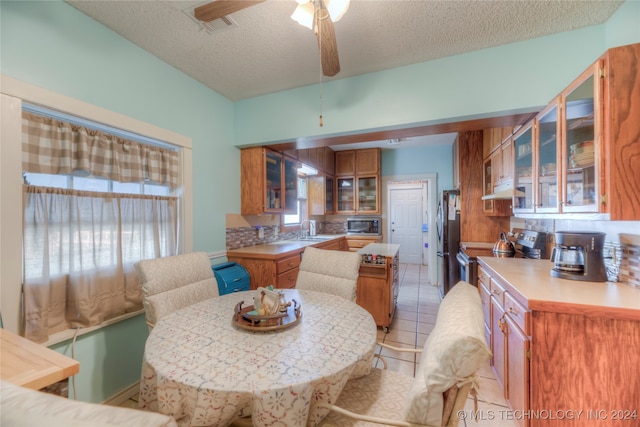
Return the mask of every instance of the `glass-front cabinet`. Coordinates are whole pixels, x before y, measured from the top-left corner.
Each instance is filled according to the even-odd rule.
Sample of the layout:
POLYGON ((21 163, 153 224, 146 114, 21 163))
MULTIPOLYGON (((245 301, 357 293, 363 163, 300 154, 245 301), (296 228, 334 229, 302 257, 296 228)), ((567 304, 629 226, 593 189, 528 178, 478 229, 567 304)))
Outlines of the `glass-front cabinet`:
POLYGON ((599 88, 596 77, 597 68, 593 67, 562 93, 562 100, 564 108, 564 133, 562 153, 563 174, 562 181, 562 212, 598 212, 598 178, 600 174, 598 166, 598 134, 597 124, 601 121, 593 119, 599 117, 599 88))
POLYGON ((297 160, 284 156, 284 189, 285 187, 284 204, 285 212, 297 213, 297 202, 298 198, 297 189, 298 177, 297 160))
POLYGON ((513 208, 513 212, 534 212, 534 197, 533 174, 534 170, 533 125, 533 121, 522 127, 514 136, 515 169, 514 184, 515 192, 513 208))
POLYGON ((357 177, 358 189, 358 204, 357 209, 358 213, 370 213, 378 211, 378 184, 377 186, 378 181, 377 177, 357 177))
POLYGON ((276 152, 266 151, 265 155, 266 173, 266 203, 265 210, 278 211, 281 209, 282 167, 282 155, 276 152))
POLYGON ((337 205, 336 212, 355 212, 356 208, 355 203, 356 202, 355 195, 355 177, 346 177, 342 178, 336 178, 337 198, 337 205))
POLYGON ((559 137, 560 133, 559 106, 559 100, 556 100, 539 113, 535 120, 536 125, 535 130, 535 148, 537 155, 535 156, 536 172, 535 179, 537 183, 535 201, 536 199, 535 211, 541 213, 558 213, 560 208, 559 185, 560 184, 558 167, 560 155, 559 137))
POLYGON ((325 214, 334 214, 334 178, 330 176, 325 176, 325 214))
POLYGON ((266 168, 265 185, 265 212, 297 212, 297 161, 293 159, 286 157, 279 153, 267 150, 265 150, 265 164, 266 168))

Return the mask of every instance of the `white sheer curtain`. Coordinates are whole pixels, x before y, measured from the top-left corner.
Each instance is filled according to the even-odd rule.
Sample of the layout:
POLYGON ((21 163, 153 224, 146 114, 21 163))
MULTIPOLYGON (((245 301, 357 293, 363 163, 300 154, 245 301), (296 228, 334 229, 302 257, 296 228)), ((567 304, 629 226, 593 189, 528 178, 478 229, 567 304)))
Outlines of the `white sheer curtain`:
POLYGON ((70 328, 92 326, 114 317, 142 308, 142 299, 137 275, 133 267, 136 262, 143 259, 173 255, 177 247, 178 199, 173 197, 91 192, 24 185, 24 286, 25 336, 37 342, 47 341, 49 335, 70 328))

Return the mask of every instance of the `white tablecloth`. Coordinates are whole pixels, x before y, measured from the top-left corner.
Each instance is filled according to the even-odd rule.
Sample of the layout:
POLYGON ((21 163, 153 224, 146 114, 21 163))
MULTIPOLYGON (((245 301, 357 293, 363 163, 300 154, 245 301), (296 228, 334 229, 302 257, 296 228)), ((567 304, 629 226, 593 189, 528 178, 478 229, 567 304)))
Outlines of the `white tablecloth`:
POLYGON ((272 332, 253 332, 237 328, 232 322, 233 310, 237 302, 244 301, 244 305, 252 305, 256 291, 229 294, 199 303, 176 312, 160 320, 153 329, 146 343, 139 401, 141 407, 174 416, 182 426, 226 426, 241 414, 251 414, 254 426, 314 426, 327 414, 326 410, 317 408, 316 402, 335 402, 347 379, 367 374, 370 369, 376 340, 376 325, 371 315, 364 309, 348 300, 317 292, 291 289, 284 292, 287 300, 295 299, 301 305, 302 319, 290 328, 272 332))

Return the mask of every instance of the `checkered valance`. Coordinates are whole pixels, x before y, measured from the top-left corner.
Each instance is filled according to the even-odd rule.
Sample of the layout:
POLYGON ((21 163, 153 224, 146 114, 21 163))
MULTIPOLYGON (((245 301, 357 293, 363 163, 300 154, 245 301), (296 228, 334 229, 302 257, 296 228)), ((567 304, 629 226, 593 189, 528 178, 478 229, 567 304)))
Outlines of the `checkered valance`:
POLYGON ((96 130, 23 111, 23 131, 22 135, 23 171, 32 173, 88 175, 107 178, 119 182, 139 182, 148 181, 173 188, 178 187, 178 152, 125 139, 96 130))

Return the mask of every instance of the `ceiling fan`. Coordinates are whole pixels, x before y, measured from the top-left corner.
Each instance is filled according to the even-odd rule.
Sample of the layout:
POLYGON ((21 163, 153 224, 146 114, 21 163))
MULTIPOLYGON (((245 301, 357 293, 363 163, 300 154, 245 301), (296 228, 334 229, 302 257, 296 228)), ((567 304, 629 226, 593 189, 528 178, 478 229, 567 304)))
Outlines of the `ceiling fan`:
MULTIPOLYGON (((296 0, 298 5, 291 17, 302 25, 314 30, 317 37, 323 74, 328 77, 335 76, 340 70, 339 59, 334 27, 333 23, 339 20, 348 8, 349 0, 296 0)), ((216 0, 193 9, 196 19, 206 22, 210 22, 214 20, 263 2, 266 0, 216 0)))

